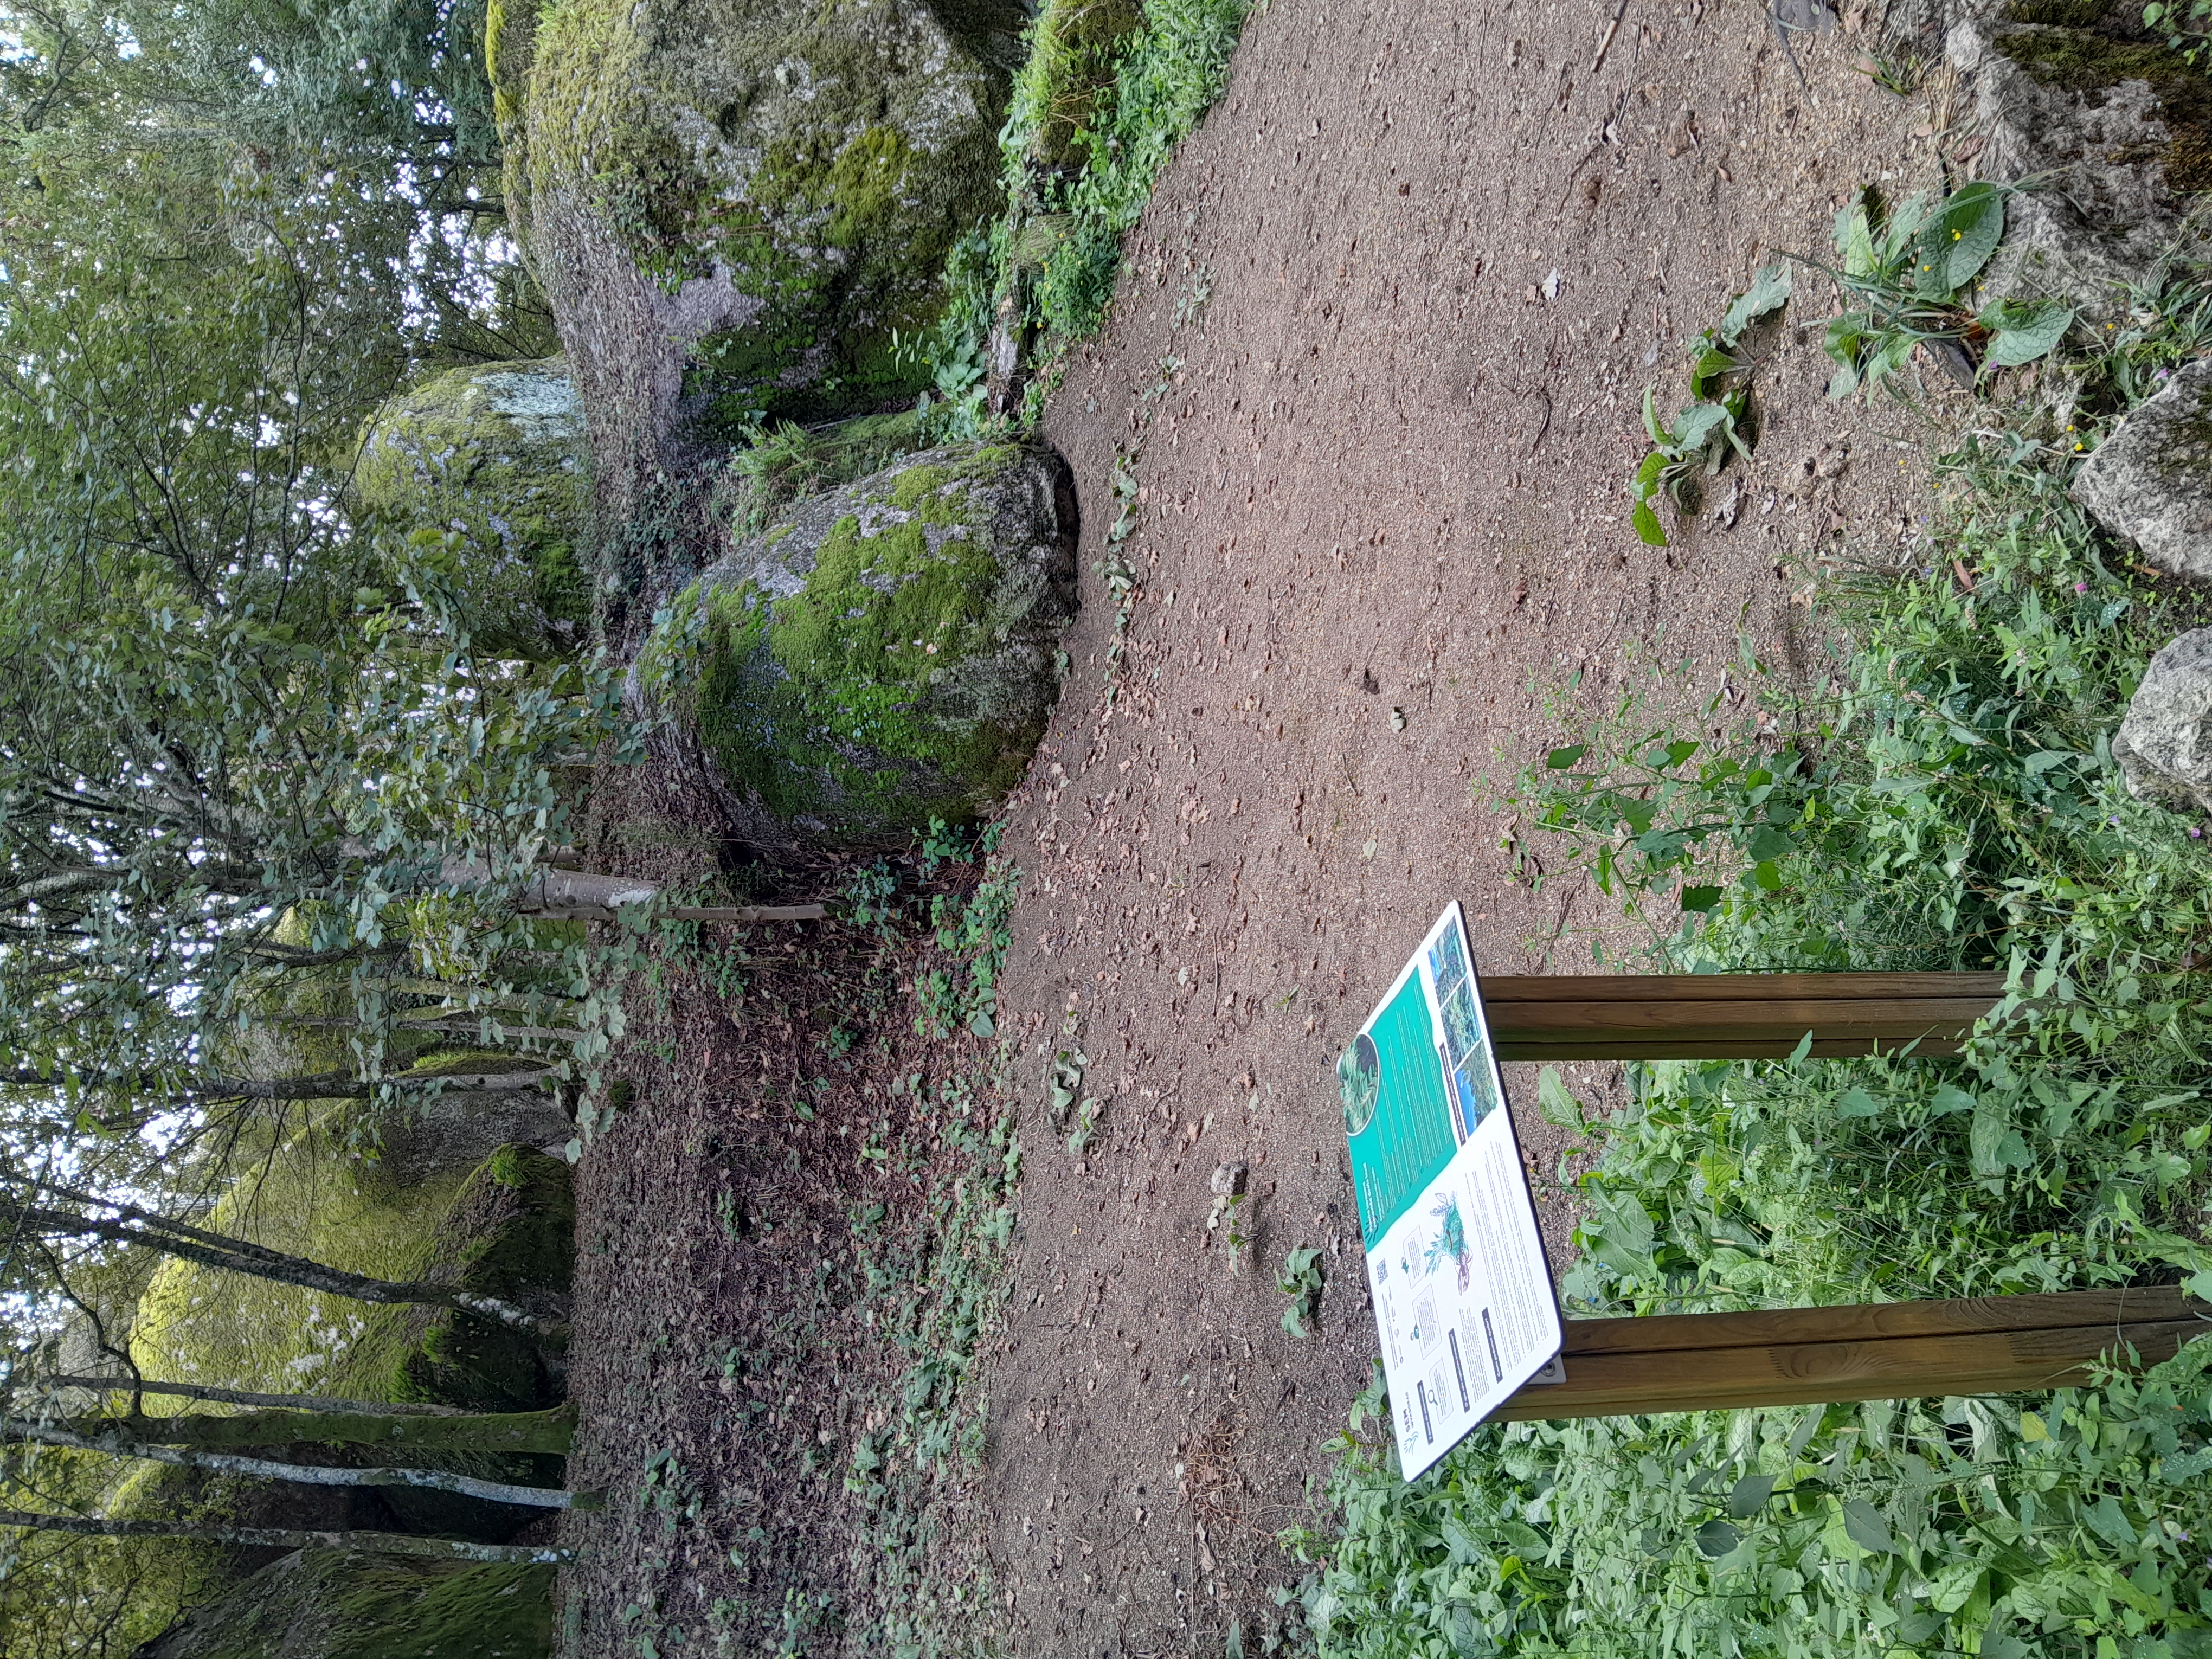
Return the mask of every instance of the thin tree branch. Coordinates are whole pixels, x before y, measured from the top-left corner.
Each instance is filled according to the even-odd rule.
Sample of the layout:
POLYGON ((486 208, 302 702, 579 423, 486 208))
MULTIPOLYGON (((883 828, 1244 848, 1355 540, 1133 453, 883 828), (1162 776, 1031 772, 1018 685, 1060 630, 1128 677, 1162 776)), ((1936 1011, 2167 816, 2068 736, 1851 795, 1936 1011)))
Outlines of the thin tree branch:
POLYGON ((301 1464, 239 1455, 148 1443, 116 1431, 95 1437, 20 1419, 0 1419, 0 1437, 75 1450, 98 1452, 189 1468, 312 1485, 352 1487, 403 1486, 441 1491, 514 1506, 557 1509, 599 1507, 597 1495, 483 1480, 443 1470, 400 1468, 356 1468, 301 1464))
POLYGON ((293 1548, 326 1548, 495 1564, 562 1565, 578 1559, 580 1552, 564 1547, 483 1544, 412 1534, 360 1531, 331 1531, 197 1524, 179 1520, 120 1520, 0 1510, 0 1525, 97 1537, 191 1537, 228 1545, 293 1548))

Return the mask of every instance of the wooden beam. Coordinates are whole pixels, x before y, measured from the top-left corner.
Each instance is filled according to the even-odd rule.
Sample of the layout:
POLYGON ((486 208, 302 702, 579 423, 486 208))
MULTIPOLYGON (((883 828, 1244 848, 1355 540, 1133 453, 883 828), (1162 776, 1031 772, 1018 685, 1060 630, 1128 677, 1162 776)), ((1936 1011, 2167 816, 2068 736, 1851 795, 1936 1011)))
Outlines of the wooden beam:
POLYGON ((1569 1321, 1565 1327, 1565 1383, 1523 1387, 1493 1415, 1504 1419, 1549 1419, 1790 1404, 2034 1390, 2086 1382, 2090 1364, 2105 1356, 2124 1363, 2129 1344, 2146 1365, 2172 1357, 2184 1342, 2212 1330, 2212 1308, 2174 1287, 1738 1313, 1569 1321))
POLYGON ((1809 1032, 1814 1055, 1837 1057, 1906 1049, 1925 1058, 1957 1053, 1960 1042, 2003 993, 2004 975, 1992 973, 1485 976, 1480 981, 1485 1012, 1501 1060, 1786 1057, 1809 1032))

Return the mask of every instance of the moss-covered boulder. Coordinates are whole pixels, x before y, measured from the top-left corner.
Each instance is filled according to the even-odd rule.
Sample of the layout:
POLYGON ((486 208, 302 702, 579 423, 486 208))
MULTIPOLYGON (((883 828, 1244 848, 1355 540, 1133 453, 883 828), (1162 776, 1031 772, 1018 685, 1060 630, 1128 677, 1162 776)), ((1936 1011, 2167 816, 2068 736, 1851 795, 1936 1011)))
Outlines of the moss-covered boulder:
POLYGON ((704 758, 744 836, 764 844, 805 841, 851 847, 902 842, 935 817, 961 822, 993 805, 1021 775, 1057 693, 1057 641, 1076 608, 1074 494, 1065 464, 1048 449, 1016 445, 969 445, 925 452, 885 471, 783 508, 763 532, 744 538, 681 597, 638 665, 641 683, 673 683, 684 728, 704 758), (691 672, 675 671, 678 643, 688 646, 691 672))
POLYGON ((134 1659, 539 1659, 552 1650, 552 1567, 470 1564, 315 1550, 289 1554, 249 1577, 137 1650, 134 1659))
POLYGON ((918 385, 922 366, 896 348, 940 311, 948 250, 994 210, 999 161, 994 141, 1025 15, 1011 0, 491 0, 486 51, 505 143, 507 206, 550 304, 582 392, 606 490, 619 513, 629 485, 659 461, 688 389, 702 410, 813 416, 875 407, 918 385))
POLYGON ((539 659, 562 654, 582 642, 589 615, 588 582, 580 573, 578 551, 584 526, 586 432, 580 401, 562 359, 477 365, 441 373, 388 402, 372 422, 353 482, 357 507, 393 556, 401 556, 411 532, 454 532, 461 539, 447 568, 479 647, 514 655, 539 659))
MULTIPOLYGON (((131 1337, 133 1357, 149 1376, 269 1392, 311 1392, 374 1400, 427 1401, 481 1410, 530 1410, 559 1403, 557 1363, 522 1332, 447 1309, 380 1306, 173 1260, 156 1271, 140 1301, 131 1337)), ((380 1278, 455 1283, 550 1314, 561 1311, 572 1279, 574 1213, 569 1168, 532 1146, 504 1146, 475 1170, 428 1170, 404 1183, 386 1165, 349 1157, 336 1137, 310 1128, 268 1155, 255 1179, 226 1196, 215 1210, 214 1228, 274 1249, 380 1278)))

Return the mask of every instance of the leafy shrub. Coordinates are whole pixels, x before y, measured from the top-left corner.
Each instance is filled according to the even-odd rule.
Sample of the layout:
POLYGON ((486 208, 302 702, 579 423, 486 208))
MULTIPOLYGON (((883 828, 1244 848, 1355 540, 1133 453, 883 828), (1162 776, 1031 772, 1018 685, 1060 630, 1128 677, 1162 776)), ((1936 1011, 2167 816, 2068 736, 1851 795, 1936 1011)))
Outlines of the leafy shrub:
MULTIPOLYGON (((2070 434, 1976 440, 1938 464, 1947 505, 1911 567, 1839 583, 1832 601, 1849 641, 1826 694, 1806 705, 1769 682, 1766 714, 1719 746, 1640 725, 1638 702, 1522 778, 1514 804, 1568 842, 1601 886, 1646 924, 1661 962, 1687 970, 2001 969, 2010 989, 1960 1059, 1632 1065, 1630 1106, 1607 1123, 1567 1295, 1585 1310, 1624 1313, 1830 1304, 2172 1280, 2212 1292, 2203 1231, 2212 1011, 2196 972, 2212 934, 2212 881, 2200 826, 2126 798, 2108 741, 2161 627, 2154 594, 2114 569, 2065 490, 2078 443, 2070 434)), ((1290 1539, 1316 1567, 1301 1597, 1323 1654, 2050 1655, 2160 1659, 2212 1651, 2209 1349, 2201 1343, 2148 1374, 2038 1396, 1778 1408, 1481 1428, 1417 1484, 1401 1483, 1387 1442, 1358 1434, 1380 1395, 1362 1402, 1331 1488, 1343 1530, 1290 1539)))

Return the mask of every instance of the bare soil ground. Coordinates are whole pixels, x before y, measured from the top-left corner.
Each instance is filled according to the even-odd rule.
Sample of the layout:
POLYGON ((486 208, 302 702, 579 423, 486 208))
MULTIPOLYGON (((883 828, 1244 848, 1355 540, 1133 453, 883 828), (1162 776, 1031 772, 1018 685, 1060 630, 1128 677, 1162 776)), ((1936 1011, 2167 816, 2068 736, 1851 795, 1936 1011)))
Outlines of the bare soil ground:
MULTIPOLYGON (((1445 902, 1462 901, 1482 969, 1587 972, 1607 907, 1577 879, 1535 879, 1556 857, 1486 793, 1659 663, 1679 665, 1657 700, 1681 710, 1729 690, 1741 644, 1806 684, 1827 672, 1800 605, 1821 559, 1893 556, 1917 533, 1927 416, 1829 404, 1819 337, 1833 289, 1806 273, 1760 377, 1763 434, 1755 464, 1718 481, 1736 510, 1648 549, 1630 533, 1622 484, 1648 447, 1638 411, 1648 380, 1670 409, 1683 398, 1683 347, 1780 250, 1826 254, 1833 211, 1863 181, 1897 193, 1937 185, 1942 102, 1893 97, 1850 67, 1873 33, 1856 12, 1832 38, 1796 37, 1802 82, 1761 9, 1704 3, 1598 6, 1279 0, 1249 25, 1226 96, 1170 167, 1131 245, 1110 330, 1058 388, 1045 422, 1081 486, 1086 561, 1103 556, 1116 460, 1133 457, 1140 527, 1121 548, 1137 576, 1124 661, 1109 669, 1114 601, 1091 580, 1062 706, 1014 810, 1006 844, 1028 872, 1006 974, 1008 1026, 1025 1040, 1024 1177, 1007 1329, 991 1353, 988 1501, 999 1586, 1018 1654, 1112 1656, 1220 1650, 1232 1620, 1250 1639, 1274 1628, 1273 1588, 1297 1577, 1276 1535, 1305 1521, 1375 1350, 1332 1070, 1336 1054, 1445 902), (1079 1158, 1054 1148, 1041 1074, 1063 1030, 1074 1030, 1104 1108, 1102 1137, 1079 1158), (1257 1264, 1234 1276, 1205 1226, 1217 1164, 1250 1166, 1257 1264), (1274 1278, 1289 1249, 1322 1246, 1330 1282, 1313 1340, 1286 1337, 1274 1278)), ((1509 1078, 1554 1269, 1568 1263, 1574 1147, 1533 1114, 1534 1066, 1509 1078)), ((1617 1067, 1564 1067, 1586 1101, 1619 1104, 1617 1067)), ((1754 714, 1735 692, 1715 722, 1754 714)))
MULTIPOLYGON (((1622 483, 1646 449, 1638 406, 1650 380, 1669 410, 1684 398, 1682 348, 1778 251, 1825 252, 1833 210, 1863 181, 1899 192, 1938 183, 1945 96, 1898 100, 1849 66, 1873 30, 1854 12, 1833 37, 1796 36, 1802 81, 1762 10, 1700 0, 1606 5, 1275 0, 1249 27, 1227 95, 1171 167, 1130 246, 1113 324, 1051 399, 1046 430, 1076 468, 1088 562, 1103 557, 1117 462, 1139 481, 1125 659, 1109 669, 1115 603, 1090 569, 1062 706, 1010 815, 1006 846, 1025 872, 994 1044, 915 1036, 915 982, 930 949, 836 927, 651 954, 621 1064, 637 1097, 580 1173, 575 1485, 607 1491, 608 1511, 562 1522, 592 1557, 562 1577, 564 1655, 910 1650, 918 1615, 939 1640, 1070 1659, 1221 1651, 1232 1620, 1251 1639, 1273 1630, 1282 1528, 1308 1522, 1374 1349, 1332 1070, 1336 1054, 1444 902, 1462 900, 1485 969, 1585 969, 1593 939, 1625 944, 1602 902, 1486 790, 1664 664, 1658 705, 1739 722, 1744 647, 1810 684, 1826 672, 1799 602, 1822 559, 1891 556, 1917 537, 1927 416, 1828 404, 1818 337, 1831 296, 1804 273, 1784 325, 1760 337, 1760 448, 1664 550, 1633 539, 1622 483), (957 1300, 983 1331, 981 1455, 923 1462, 914 1396, 957 1300), (946 1269, 941 1250, 981 1131, 1012 1111, 1026 1157, 1008 1273, 980 1245, 946 1269), (1063 1151, 1044 1069, 1071 1036, 1104 1115, 1081 1156, 1063 1151), (1253 1257, 1237 1275, 1205 1225, 1217 1164, 1250 1166, 1253 1257), (1329 1283, 1311 1340, 1285 1335, 1274 1274, 1300 1244, 1322 1246, 1329 1283)), ((598 846, 640 874, 704 878, 717 868, 713 811, 662 777, 599 803, 598 846)), ((1534 1067, 1508 1068, 1553 1268, 1568 1265, 1578 1146, 1530 1114, 1534 1067)), ((821 896, 849 870, 736 873, 787 898, 821 896)), ((1563 1067, 1587 1102, 1620 1104, 1617 1069, 1563 1067)))

